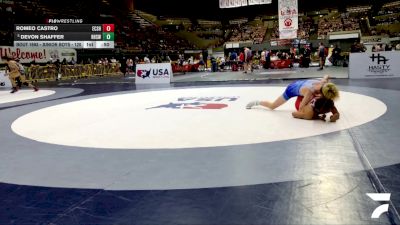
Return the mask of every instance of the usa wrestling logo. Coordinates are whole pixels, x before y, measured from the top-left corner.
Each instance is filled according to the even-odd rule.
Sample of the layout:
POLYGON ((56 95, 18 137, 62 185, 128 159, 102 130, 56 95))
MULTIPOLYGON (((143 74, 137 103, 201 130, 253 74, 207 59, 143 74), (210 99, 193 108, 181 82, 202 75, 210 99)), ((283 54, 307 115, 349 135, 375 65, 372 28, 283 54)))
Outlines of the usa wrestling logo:
POLYGON ((220 109, 224 108, 228 106, 227 104, 206 103, 199 102, 183 103, 172 103, 171 101, 171 103, 149 108, 148 109, 166 108, 173 109, 220 109))
POLYGON ((137 76, 142 78, 145 79, 146 77, 150 78, 150 76, 151 70, 138 70, 137 72, 137 76))
POLYGON ((170 102, 170 103, 157 106, 148 108, 146 109, 159 109, 163 108, 174 109, 222 109, 228 107, 228 104, 222 103, 220 102, 225 101, 229 101, 227 102, 235 101, 239 98, 237 97, 182 97, 184 98, 180 98, 175 102, 170 102))

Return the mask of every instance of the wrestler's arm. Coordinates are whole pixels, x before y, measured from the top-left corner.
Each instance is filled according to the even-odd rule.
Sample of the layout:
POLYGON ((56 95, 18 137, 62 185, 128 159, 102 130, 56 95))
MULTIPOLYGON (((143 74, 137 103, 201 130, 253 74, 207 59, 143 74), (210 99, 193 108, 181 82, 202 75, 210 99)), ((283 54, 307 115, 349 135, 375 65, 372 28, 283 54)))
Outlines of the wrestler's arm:
POLYGON ((325 75, 321 80, 322 83, 326 83, 329 82, 330 77, 328 76, 330 75, 325 75))
POLYGON ((292 112, 292 115, 294 118, 303 119, 304 115, 304 112, 297 111, 293 111, 295 112, 292 112))
POLYGON ((331 110, 332 115, 330 117, 330 122, 335 122, 340 118, 340 114, 335 106, 333 106, 331 110))
POLYGON ((5 74, 3 75, 8 76, 9 75, 10 69, 7 63, 5 69, 5 74))
POLYGON ((313 96, 313 95, 312 91, 307 88, 302 88, 301 93, 303 96, 303 98, 301 102, 299 107, 299 111, 300 111, 312 100, 313 96))
POLYGON ((298 111, 292 112, 292 116, 295 118, 301 119, 312 120, 314 116, 314 113, 312 107, 309 105, 308 105, 303 108, 303 109, 298 111))

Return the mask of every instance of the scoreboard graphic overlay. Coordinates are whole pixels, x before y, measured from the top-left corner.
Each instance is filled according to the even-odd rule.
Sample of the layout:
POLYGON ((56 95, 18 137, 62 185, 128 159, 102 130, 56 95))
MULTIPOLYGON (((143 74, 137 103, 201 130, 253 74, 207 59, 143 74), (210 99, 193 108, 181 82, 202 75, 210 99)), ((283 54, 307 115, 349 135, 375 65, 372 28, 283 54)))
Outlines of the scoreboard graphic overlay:
POLYGON ((114 24, 19 24, 14 26, 14 47, 45 48, 43 47, 60 48, 91 49, 110 49, 114 48, 114 24))

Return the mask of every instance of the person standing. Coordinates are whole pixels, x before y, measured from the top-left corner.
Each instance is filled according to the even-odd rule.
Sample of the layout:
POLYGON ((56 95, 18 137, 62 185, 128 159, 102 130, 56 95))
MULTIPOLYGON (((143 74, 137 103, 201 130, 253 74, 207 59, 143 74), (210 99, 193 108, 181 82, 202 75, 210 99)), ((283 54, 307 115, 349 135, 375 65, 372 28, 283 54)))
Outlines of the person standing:
POLYGON ((244 67, 245 58, 244 51, 241 51, 239 55, 239 64, 238 62, 239 68, 243 69, 241 68, 245 68, 244 67))
POLYGON ((263 49, 263 51, 261 53, 260 63, 262 67, 264 67, 266 59, 266 49, 263 49))
POLYGON ((206 50, 204 50, 202 56, 203 54, 203 59, 205 70, 207 70, 208 66, 208 51, 206 50))
POLYGON ((265 57, 265 61, 264 68, 266 69, 270 69, 271 67, 271 53, 270 49, 268 52, 266 49, 265 57))
POLYGON ((12 91, 9 93, 14 93, 18 91, 17 80, 17 78, 21 75, 19 70, 20 70, 18 65, 17 62, 8 57, 6 58, 7 62, 7 66, 9 79, 12 85, 12 91))
POLYGON ((233 51, 230 56, 230 61, 236 61, 238 56, 237 55, 236 51, 233 51))
POLYGON ((7 64, 9 71, 8 73, 10 81, 12 85, 12 91, 9 93, 14 93, 18 91, 18 89, 17 82, 25 85, 30 87, 34 89, 34 91, 38 91, 38 88, 35 86, 26 81, 25 76, 21 76, 21 70, 19 65, 16 61, 11 59, 12 58, 7 57, 7 64))
POLYGON ((247 72, 250 66, 251 73, 252 71, 253 73, 252 62, 252 52, 250 48, 246 47, 245 46, 244 53, 244 59, 245 57, 244 66, 244 73, 248 73, 247 72))
POLYGON ((340 58, 341 50, 336 43, 335 47, 332 52, 332 63, 335 67, 336 65, 337 67, 338 61, 340 58))
POLYGON ((309 47, 308 45, 304 47, 303 57, 302 60, 302 64, 304 65, 301 65, 305 68, 308 68, 311 60, 310 58, 311 56, 311 52, 310 45, 309 47))
POLYGON ((148 55, 145 55, 144 60, 145 65, 146 64, 150 64, 151 62, 148 55))
POLYGON ((320 45, 318 49, 318 54, 320 61, 320 68, 317 70, 323 70, 325 63, 325 47, 323 43, 321 42, 320 41, 320 45))

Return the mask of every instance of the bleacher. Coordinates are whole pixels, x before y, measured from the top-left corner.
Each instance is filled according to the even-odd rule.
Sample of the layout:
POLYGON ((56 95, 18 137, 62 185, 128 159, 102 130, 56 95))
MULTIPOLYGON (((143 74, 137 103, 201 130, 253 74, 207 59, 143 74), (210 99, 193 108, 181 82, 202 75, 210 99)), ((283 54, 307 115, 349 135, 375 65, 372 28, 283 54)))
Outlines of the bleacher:
POLYGON ((249 25, 248 23, 243 25, 232 26, 230 37, 227 42, 251 42, 255 44, 259 44, 263 42, 266 34, 267 29, 266 27, 262 25, 258 25, 254 26, 255 25, 249 25))
MULTIPOLYGON (((121 16, 120 11, 111 7, 109 1, 104 1, 98 7, 87 13, 87 17, 83 18, 86 22, 106 23, 111 21, 116 24, 116 44, 118 48, 136 51, 163 50, 182 50, 196 48, 195 42, 199 40, 209 44, 201 44, 202 48, 211 46, 216 47, 220 46, 225 42, 250 42, 256 44, 262 43, 266 40, 279 38, 278 24, 276 15, 272 16, 257 16, 251 21, 247 18, 240 17, 229 21, 229 24, 224 24, 220 21, 203 19, 193 20, 186 18, 167 18, 160 16, 155 16, 139 10, 128 12, 121 16), (164 29, 163 25, 178 25, 184 27, 179 29, 179 33, 164 29), (181 34, 185 32, 197 37, 189 40, 189 35, 181 34)), ((332 32, 362 30, 362 20, 370 19, 371 26, 364 32, 370 35, 376 35, 387 33, 392 36, 400 33, 393 24, 400 24, 400 1, 385 4, 375 15, 371 15, 371 5, 352 6, 346 9, 348 13, 337 13, 337 11, 323 10, 319 11, 329 11, 317 18, 310 16, 312 12, 299 17, 298 39, 326 38, 328 33, 332 32)), ((12 45, 13 37, 13 24, 30 22, 35 23, 44 23, 46 18, 82 18, 86 3, 75 0, 78 5, 65 7, 61 4, 45 0, 26 1, 18 0, 9 5, 9 1, 0 2, 0 45, 12 45)))

